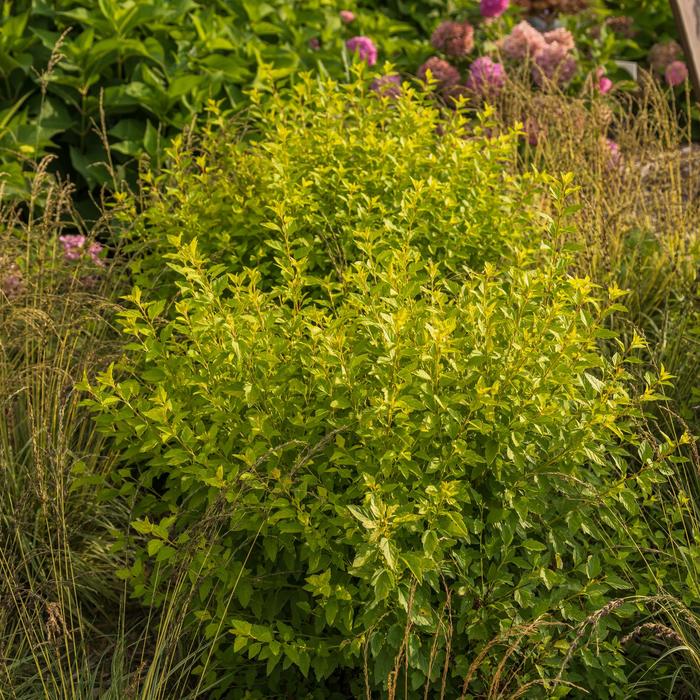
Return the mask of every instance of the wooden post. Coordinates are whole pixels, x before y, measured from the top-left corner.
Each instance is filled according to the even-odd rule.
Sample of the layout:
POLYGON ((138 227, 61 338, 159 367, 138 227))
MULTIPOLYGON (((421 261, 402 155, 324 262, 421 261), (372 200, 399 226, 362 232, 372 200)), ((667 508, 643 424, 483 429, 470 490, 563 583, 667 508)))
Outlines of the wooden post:
POLYGON ((670 0, 684 52, 690 79, 694 92, 696 100, 700 100, 700 0, 670 0))

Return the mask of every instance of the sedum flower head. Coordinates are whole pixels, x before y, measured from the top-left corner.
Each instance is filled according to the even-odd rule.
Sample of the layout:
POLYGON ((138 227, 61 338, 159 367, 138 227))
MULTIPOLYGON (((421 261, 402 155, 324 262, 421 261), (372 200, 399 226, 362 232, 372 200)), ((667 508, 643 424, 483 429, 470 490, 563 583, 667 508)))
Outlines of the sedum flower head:
POLYGON ((500 47, 506 57, 513 60, 521 60, 526 58, 535 56, 546 44, 544 37, 540 32, 525 21, 522 21, 514 27, 510 34, 503 38, 500 43, 500 47))
POLYGON ((506 79, 506 73, 502 64, 494 61, 488 57, 485 56, 477 58, 471 65, 469 75, 467 81, 467 87, 476 94, 483 96, 487 96, 496 94, 501 90, 505 83, 506 79))
POLYGON ((567 84, 573 77, 577 69, 577 62, 561 44, 555 42, 545 45, 535 56, 534 65, 532 70, 533 78, 538 86, 542 87, 549 81, 553 81, 562 86, 567 84))
POLYGON ((474 28, 467 22, 461 22, 445 21, 436 28, 431 37, 431 42, 434 48, 452 58, 458 58, 463 57, 472 51, 474 44, 474 28))
POLYGON ((650 50, 649 59, 652 69, 659 74, 664 74, 667 67, 672 63, 678 60, 682 57, 683 53, 681 46, 675 41, 672 40, 667 42, 655 44, 650 50))

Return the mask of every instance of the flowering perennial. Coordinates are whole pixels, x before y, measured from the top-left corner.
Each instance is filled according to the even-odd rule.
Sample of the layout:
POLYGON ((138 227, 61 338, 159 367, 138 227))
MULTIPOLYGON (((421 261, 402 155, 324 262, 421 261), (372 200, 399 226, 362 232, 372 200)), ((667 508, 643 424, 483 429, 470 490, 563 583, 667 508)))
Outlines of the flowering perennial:
POLYGON ((509 0, 480 0, 480 11, 482 16, 486 18, 491 18, 500 16, 506 11, 509 5, 509 0))
POLYGON ((686 65, 683 61, 677 60, 667 66, 664 73, 667 84, 673 87, 683 84, 688 77, 688 70, 686 65))
POLYGON ((369 66, 373 66, 377 62, 378 52, 374 43, 369 37, 363 36, 355 36, 346 41, 346 49, 351 53, 357 54, 360 59, 366 62, 369 66))
POLYGON ((442 52, 448 56, 454 58, 464 57, 471 52, 474 46, 474 28, 467 22, 461 22, 445 21, 436 28, 431 37, 431 43, 435 49, 442 52))
POLYGON ((478 58, 471 64, 469 75, 467 81, 467 87, 475 93, 482 96, 486 96, 498 93, 506 82, 506 74, 503 65, 490 59, 489 57, 484 56, 478 58))
POLYGON ((87 252, 93 263, 99 266, 104 266, 104 262, 100 256, 103 249, 102 245, 94 240, 86 248, 87 238, 83 235, 75 234, 77 235, 63 235, 58 237, 63 247, 65 260, 74 261, 80 260, 87 252))

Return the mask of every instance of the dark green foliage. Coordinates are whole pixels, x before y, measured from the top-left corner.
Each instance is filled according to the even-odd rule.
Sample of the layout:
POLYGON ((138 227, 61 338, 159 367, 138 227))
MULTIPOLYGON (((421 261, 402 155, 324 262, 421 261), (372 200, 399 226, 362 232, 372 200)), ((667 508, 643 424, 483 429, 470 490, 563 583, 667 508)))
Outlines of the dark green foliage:
POLYGON ((28 185, 23 159, 39 158, 46 152, 58 154, 61 173, 71 172, 82 187, 94 188, 136 171, 130 161, 145 154, 157 162, 164 143, 190 122, 210 99, 222 100, 228 108, 245 105, 242 89, 253 86, 265 90, 291 80, 300 70, 320 67, 339 77, 345 69, 343 41, 354 34, 370 33, 379 46, 381 60, 391 59, 406 68, 414 69, 426 49, 415 27, 377 9, 361 12, 351 27, 344 27, 337 12, 345 5, 331 0, 272 0, 263 3, 256 0, 154 0, 119 2, 115 0, 59 0, 50 3, 39 0, 4 0, 0 22, 0 160, 5 175, 7 193, 25 193, 28 185), (308 42, 318 37, 321 49, 313 51, 308 42), (111 158, 104 149, 105 139, 111 144, 111 158))
POLYGON ((641 407, 668 378, 651 378, 642 396, 630 396, 627 369, 642 341, 624 347, 605 326, 622 292, 567 275, 568 257, 554 251, 565 224, 567 187, 545 178, 503 175, 517 135, 465 139, 460 115, 435 134, 436 109, 410 94, 395 102, 381 101, 357 85, 300 87, 298 101, 262 128, 254 148, 210 136, 194 154, 176 150, 170 175, 150 192, 152 205, 140 228, 170 267, 165 287, 153 257, 137 272, 144 290, 134 290, 121 322, 132 352, 92 388, 100 429, 113 436, 124 463, 118 489, 137 498, 137 530, 151 539, 124 574, 137 596, 157 605, 167 601, 168 581, 188 565, 199 618, 216 641, 211 648, 234 698, 257 686, 277 693, 346 686, 346 697, 363 694, 362 668, 375 692, 439 696, 443 678, 447 697, 457 697, 468 674, 470 693, 504 692, 531 684, 527 697, 563 697, 574 683, 598 697, 630 698, 619 623, 642 605, 622 596, 656 594, 656 579, 644 568, 643 553, 661 546, 647 520, 674 444, 652 446, 636 438, 641 407), (610 358, 599 351, 602 340, 618 347, 610 358), (538 193, 539 213, 529 203, 538 193))

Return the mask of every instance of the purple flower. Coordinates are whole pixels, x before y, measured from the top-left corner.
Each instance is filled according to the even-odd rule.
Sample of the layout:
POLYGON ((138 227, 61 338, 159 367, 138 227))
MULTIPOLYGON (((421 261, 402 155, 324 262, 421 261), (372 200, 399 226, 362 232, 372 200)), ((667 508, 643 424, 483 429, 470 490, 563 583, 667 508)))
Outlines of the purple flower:
POLYGON ((73 235, 65 235, 59 236, 59 240, 63 246, 64 258, 69 261, 77 261, 81 259, 86 252, 89 256, 94 264, 103 267, 105 263, 100 257, 103 247, 99 242, 93 242, 86 248, 87 238, 83 235, 75 234, 73 235))
POLYGON ((509 0, 480 0, 480 11, 482 16, 488 18, 498 17, 506 11, 509 5, 509 0))
POLYGON ((61 235, 59 240, 63 246, 65 259, 71 261, 77 261, 82 257, 83 249, 87 240, 84 235, 61 235))
POLYGON ((571 80, 577 69, 577 63, 574 57, 569 54, 565 47, 557 42, 546 44, 535 56, 535 64, 532 71, 533 78, 538 86, 542 87, 549 81, 555 81, 561 86, 565 85, 571 80))
POLYGON ((502 64, 492 61, 490 57, 483 56, 478 58, 471 64, 469 75, 467 79, 467 87, 478 95, 485 96, 492 94, 497 94, 502 88, 505 83, 506 77, 505 69, 502 64))
POLYGON ((398 98, 401 94, 401 77, 397 74, 387 74, 374 79, 370 86, 370 88, 380 96, 392 99, 398 98))
POLYGON ((451 21, 445 21, 436 28, 431 37, 431 43, 435 49, 444 53, 449 57, 454 58, 459 58, 465 56, 472 51, 474 44, 474 28, 467 22, 460 23, 451 21))
POLYGON ((456 86, 460 79, 460 73, 455 67, 443 59, 434 56, 430 58, 418 68, 417 75, 420 80, 427 81, 428 70, 442 91, 447 90, 456 86))
POLYGON ((98 266, 103 267, 105 264, 100 255, 103 250, 103 246, 97 242, 92 242, 88 248, 88 253, 93 263, 98 266))
POLYGON ((316 51, 320 49, 320 41, 317 37, 313 37, 308 40, 308 45, 311 50, 316 51))
POLYGON ((341 21, 346 24, 350 24, 356 19, 356 15, 352 11, 348 10, 341 10, 339 14, 341 21))
POLYGON ((374 65, 377 61, 378 53, 376 46, 371 39, 365 36, 358 36, 350 38, 346 42, 346 48, 351 53, 357 54, 360 59, 364 61, 370 66, 374 65))
POLYGON ((677 60, 671 63, 666 67, 664 75, 669 86, 674 87, 683 84, 688 77, 688 70, 686 65, 683 61, 677 60))

